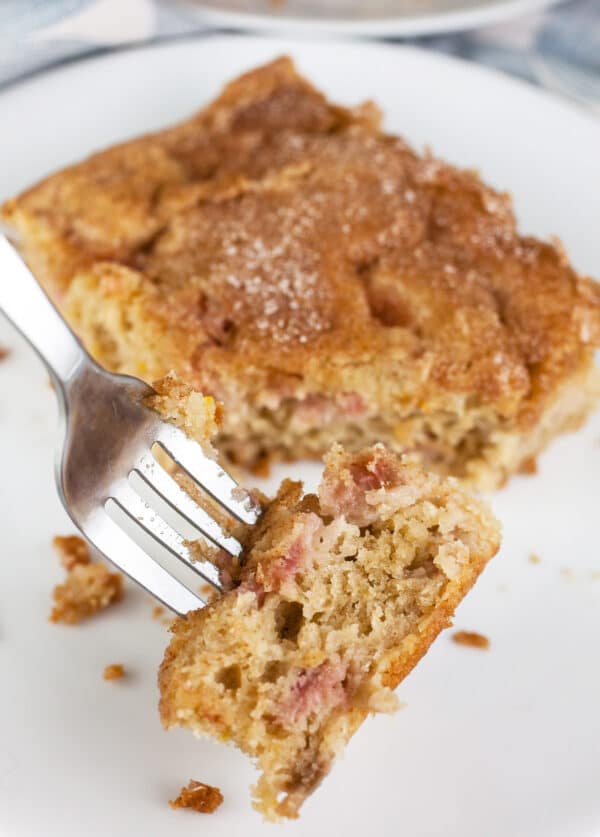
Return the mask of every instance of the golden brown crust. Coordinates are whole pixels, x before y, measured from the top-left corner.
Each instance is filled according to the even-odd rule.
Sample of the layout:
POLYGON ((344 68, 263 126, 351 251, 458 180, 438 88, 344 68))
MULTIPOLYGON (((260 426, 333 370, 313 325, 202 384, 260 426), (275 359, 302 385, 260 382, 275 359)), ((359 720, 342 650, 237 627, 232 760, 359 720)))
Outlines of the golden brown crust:
MULTIPOLYGON (((573 272, 561 247, 518 234, 508 197, 485 186, 476 176, 415 152, 400 139, 381 133, 374 109, 346 110, 330 104, 296 73, 289 59, 282 59, 233 81, 213 104, 183 124, 105 151, 50 178, 4 206, 4 217, 20 236, 25 255, 95 353, 107 365, 154 380, 172 369, 194 386, 216 396, 230 409, 220 442, 241 461, 251 465, 271 450, 321 455, 332 439, 316 439, 319 427, 341 421, 338 439, 358 423, 369 434, 355 444, 383 438, 391 445, 412 447, 432 461, 452 458, 445 448, 459 450, 463 461, 483 459, 499 481, 539 450, 529 447, 503 462, 492 461, 497 432, 519 436, 534 429, 567 380, 591 367, 593 346, 600 342, 600 292, 597 285, 573 272), (465 429, 463 434, 438 425, 452 415, 465 429), (281 442, 283 426, 291 433, 289 444, 281 442)), ((465 473, 464 462, 450 462, 446 470, 465 473)), ((577 415, 583 416, 593 401, 592 395, 577 415)), ((562 431, 558 423, 546 436, 562 431)))
POLYGON ((412 636, 399 651, 396 658, 391 661, 385 673, 383 682, 391 688, 396 688, 401 681, 408 675, 426 652, 440 632, 452 624, 452 618, 459 603, 470 590, 489 559, 486 555, 474 555, 471 567, 463 573, 459 580, 450 585, 443 600, 439 602, 429 618, 421 625, 417 636, 412 636))

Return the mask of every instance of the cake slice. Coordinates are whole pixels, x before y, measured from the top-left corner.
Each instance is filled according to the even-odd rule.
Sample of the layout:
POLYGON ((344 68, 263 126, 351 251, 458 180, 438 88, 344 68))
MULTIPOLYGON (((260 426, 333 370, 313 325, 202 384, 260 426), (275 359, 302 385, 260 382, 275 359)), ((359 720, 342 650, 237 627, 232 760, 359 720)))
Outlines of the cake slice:
POLYGON ((227 568, 233 579, 232 589, 203 609, 177 620, 159 675, 161 717, 166 728, 178 725, 234 743, 253 758, 262 773, 254 792, 255 806, 268 818, 297 817, 300 806, 326 775, 340 751, 369 712, 388 712, 398 705, 393 690, 428 649, 499 544, 499 526, 484 503, 471 497, 454 479, 428 474, 378 445, 353 455, 336 446, 328 453, 318 495, 302 495, 302 484, 286 480, 256 526, 246 530, 241 564, 227 568))
POLYGON ((227 411, 216 444, 230 459, 252 468, 266 458, 320 458, 335 441, 354 451, 381 440, 397 451, 407 451, 428 468, 485 487, 497 486, 518 469, 533 470, 534 458, 555 435, 578 426, 596 403, 599 382, 592 354, 600 342, 600 289, 574 270, 561 246, 519 234, 508 196, 487 187, 477 175, 415 152, 401 138, 382 132, 379 111, 371 104, 349 110, 331 103, 296 72, 291 60, 283 58, 233 81, 213 103, 180 125, 115 146, 52 176, 4 205, 3 216, 32 268, 90 350, 106 367, 151 381, 173 370, 190 385, 222 401, 227 411))

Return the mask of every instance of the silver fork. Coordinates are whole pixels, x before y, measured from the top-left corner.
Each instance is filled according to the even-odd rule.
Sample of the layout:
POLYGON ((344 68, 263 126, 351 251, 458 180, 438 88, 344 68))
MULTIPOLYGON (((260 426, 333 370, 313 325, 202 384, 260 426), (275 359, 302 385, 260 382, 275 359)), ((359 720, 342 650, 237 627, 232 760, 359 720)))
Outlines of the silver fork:
POLYGON ((155 458, 152 448, 157 445, 214 501, 233 518, 248 524, 256 523, 261 508, 203 449, 172 424, 164 421, 143 402, 154 390, 136 378, 112 374, 100 367, 83 348, 8 240, 0 235, 0 310, 31 344, 50 372, 58 398, 63 444, 56 461, 55 473, 58 490, 66 511, 87 540, 111 562, 174 611, 182 615, 205 604, 204 600, 164 568, 137 541, 153 542, 186 564, 217 590, 222 590, 217 567, 208 560, 196 560, 180 530, 191 526, 195 536, 238 557, 242 545, 184 491, 155 458), (164 505, 182 525, 174 528, 157 513, 151 498, 164 505), (143 494, 149 495, 150 504, 143 499, 143 494))

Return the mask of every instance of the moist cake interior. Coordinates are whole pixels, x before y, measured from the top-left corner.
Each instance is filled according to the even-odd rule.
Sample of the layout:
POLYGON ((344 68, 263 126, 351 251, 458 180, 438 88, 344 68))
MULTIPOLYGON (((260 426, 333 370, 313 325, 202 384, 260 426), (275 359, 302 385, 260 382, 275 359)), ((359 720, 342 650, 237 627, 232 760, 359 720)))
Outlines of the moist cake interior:
POLYGON ((393 690, 425 652, 499 545, 499 527, 484 503, 469 496, 454 480, 429 475, 378 445, 353 456, 336 445, 328 455, 318 495, 302 495, 302 484, 286 480, 256 527, 247 530, 242 564, 229 568, 234 587, 205 608, 177 621, 159 676, 162 720, 167 727, 179 725, 235 743, 255 760, 262 773, 254 792, 255 805, 267 818, 296 817, 301 804, 327 774, 336 756, 368 713, 392 711, 398 705, 393 690))

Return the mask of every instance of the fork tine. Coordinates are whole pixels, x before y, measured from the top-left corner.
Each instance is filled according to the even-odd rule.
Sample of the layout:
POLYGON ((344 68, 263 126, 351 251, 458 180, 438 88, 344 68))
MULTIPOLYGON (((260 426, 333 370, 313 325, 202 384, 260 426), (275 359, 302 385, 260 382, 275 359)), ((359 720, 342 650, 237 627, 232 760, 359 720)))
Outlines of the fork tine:
POLYGON ((232 477, 221 468, 218 462, 206 456, 199 445, 188 437, 178 428, 172 425, 163 424, 158 431, 156 441, 173 459, 181 467, 215 500, 240 521, 249 524, 255 523, 262 511, 246 491, 240 487, 232 477))
POLYGON ((189 548, 185 543, 182 537, 147 504, 131 487, 126 481, 122 481, 109 499, 113 500, 128 516, 135 523, 157 542, 221 592, 223 588, 221 584, 217 567, 211 562, 207 560, 194 560, 189 548))
POLYGON ((151 454, 144 454, 134 469, 135 473, 181 517, 197 529, 217 546, 223 548, 231 554, 237 556, 242 552, 242 546, 237 539, 224 533, 218 523, 188 495, 154 458, 151 454))
POLYGON ((174 577, 150 556, 116 523, 109 517, 104 508, 100 507, 86 520, 85 535, 95 548, 113 564, 169 608, 183 617, 189 612, 204 607, 206 603, 203 599, 174 577))

